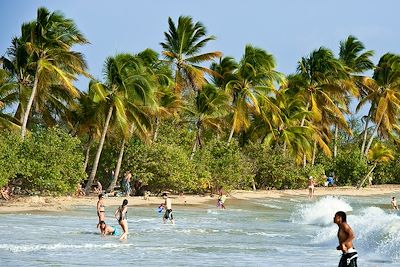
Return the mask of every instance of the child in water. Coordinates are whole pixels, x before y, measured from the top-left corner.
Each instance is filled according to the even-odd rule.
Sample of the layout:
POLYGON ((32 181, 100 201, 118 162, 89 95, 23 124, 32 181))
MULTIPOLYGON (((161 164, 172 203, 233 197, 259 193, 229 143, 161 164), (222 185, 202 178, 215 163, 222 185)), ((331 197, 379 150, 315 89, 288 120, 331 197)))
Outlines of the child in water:
POLYGON ((117 228, 112 226, 106 225, 107 224, 103 221, 100 221, 99 224, 99 226, 102 236, 109 235, 114 235, 114 236, 118 235, 118 233, 117 228))

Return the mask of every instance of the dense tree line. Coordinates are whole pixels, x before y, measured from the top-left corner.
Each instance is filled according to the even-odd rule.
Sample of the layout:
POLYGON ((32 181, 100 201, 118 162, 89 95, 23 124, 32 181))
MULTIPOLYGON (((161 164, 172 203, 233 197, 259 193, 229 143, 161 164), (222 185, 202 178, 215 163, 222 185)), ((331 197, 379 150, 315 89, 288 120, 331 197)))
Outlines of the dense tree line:
POLYGON ((149 48, 144 51, 121 53, 105 59, 103 80, 96 80, 88 73, 84 55, 73 50, 74 46, 89 43, 73 21, 61 13, 39 8, 36 19, 21 26, 21 34, 12 40, 9 48, 0 60, 0 156, 0 187, 8 183, 21 185, 26 191, 67 193, 74 191, 76 184, 85 181, 85 191, 90 191, 93 181, 98 178, 110 191, 116 186, 124 171, 130 170, 147 189, 198 192, 212 190, 221 185, 231 188, 297 188, 305 186, 307 175, 313 175, 323 182, 323 175, 335 174, 338 184, 361 186, 368 177, 373 177, 373 183, 400 183, 395 171, 400 167, 398 160, 398 117, 400 101, 400 55, 388 53, 381 56, 377 65, 372 62, 373 51, 367 50, 361 41, 351 35, 339 44, 339 54, 335 55, 329 48, 320 47, 300 59, 294 74, 286 75, 277 71, 274 56, 261 48, 247 44, 239 61, 218 51, 205 52, 207 44, 217 38, 207 34, 206 26, 183 15, 176 22, 169 18, 161 55, 149 48), (349 108, 350 103, 358 103, 357 110, 367 104, 369 114, 355 119, 349 108), (79 74, 92 78, 87 88, 77 88, 73 85, 79 74))

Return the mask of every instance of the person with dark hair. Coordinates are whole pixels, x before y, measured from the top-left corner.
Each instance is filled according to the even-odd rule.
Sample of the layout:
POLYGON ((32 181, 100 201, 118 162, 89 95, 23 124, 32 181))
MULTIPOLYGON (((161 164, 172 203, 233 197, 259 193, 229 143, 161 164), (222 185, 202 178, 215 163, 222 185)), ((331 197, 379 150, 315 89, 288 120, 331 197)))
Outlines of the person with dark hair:
POLYGON ((112 226, 106 225, 105 221, 100 221, 99 224, 99 226, 101 233, 103 236, 108 235, 114 235, 114 236, 118 235, 118 231, 117 228, 112 226))
POLYGON ((127 239, 128 232, 127 213, 127 208, 128 200, 126 199, 124 199, 122 204, 115 212, 115 216, 117 219, 124 233, 121 235, 120 240, 124 240, 127 239))
POLYGON ((163 193, 162 196, 163 197, 165 201, 164 206, 165 212, 163 218, 163 223, 166 223, 166 220, 170 220, 172 224, 174 224, 174 220, 172 212, 172 203, 170 198, 169 198, 167 193, 163 193))
MULTIPOLYGON (((99 194, 98 196, 97 209, 97 213, 99 220, 99 224, 101 221, 105 221, 105 208, 103 194, 99 194)), ((98 223, 98 225, 97 228, 99 225, 98 223)))
POLYGON ((343 251, 343 253, 339 263, 338 267, 357 267, 357 260, 358 256, 357 252, 354 248, 352 243, 355 237, 354 233, 349 224, 348 226, 346 213, 342 211, 337 211, 334 217, 334 222, 339 226, 337 237, 338 235, 339 246, 335 249, 343 251))
POLYGON ((395 197, 393 196, 391 201, 392 209, 399 210, 397 203, 397 201, 395 197))

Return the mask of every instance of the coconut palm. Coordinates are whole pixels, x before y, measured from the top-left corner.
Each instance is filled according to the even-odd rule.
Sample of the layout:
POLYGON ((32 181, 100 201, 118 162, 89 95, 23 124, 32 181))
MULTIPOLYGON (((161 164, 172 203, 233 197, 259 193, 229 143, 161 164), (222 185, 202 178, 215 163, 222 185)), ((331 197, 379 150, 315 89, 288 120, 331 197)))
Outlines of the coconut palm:
POLYGON ((228 144, 231 142, 234 132, 238 133, 239 131, 248 129, 250 126, 251 112, 256 113, 260 113, 259 102, 260 97, 271 107, 273 107, 273 103, 268 99, 268 94, 275 91, 274 81, 280 83, 284 80, 282 74, 274 70, 275 66, 275 61, 272 55, 267 53, 265 50, 248 45, 245 48, 245 52, 238 66, 238 69, 234 72, 234 76, 226 85, 226 90, 232 100, 233 115, 231 128, 228 140, 228 144))
POLYGON ((383 135, 390 135, 394 125, 397 125, 400 105, 400 56, 395 54, 387 53, 381 57, 378 64, 375 69, 372 79, 364 78, 364 85, 368 88, 370 93, 360 101, 358 108, 362 107, 366 102, 371 102, 371 105, 369 113, 374 115, 373 121, 374 119, 375 127, 364 151, 366 156, 376 134, 377 135, 378 131, 383 135))
MULTIPOLYGON (((366 71, 373 69, 374 65, 370 58, 375 54, 372 50, 365 51, 365 45, 355 37, 350 35, 346 40, 340 42, 340 46, 339 59, 343 64, 347 71, 351 76, 351 81, 355 83, 359 89, 360 93, 353 91, 349 92, 349 95, 356 96, 363 95, 364 86, 362 84, 363 78, 362 74, 366 71)), ((369 116, 365 116, 365 127, 361 151, 364 151, 367 135, 367 131, 370 118, 369 116)), ((337 150, 337 139, 338 127, 335 123, 335 133, 334 156, 336 156, 337 150)))
MULTIPOLYGON (((130 137, 134 135, 146 142, 150 140, 151 125, 150 118, 150 114, 152 114, 156 105, 154 94, 157 78, 149 69, 149 63, 143 53, 142 55, 120 55, 117 59, 123 64, 122 68, 125 68, 120 77, 125 88, 122 88, 125 94, 124 100, 125 114, 127 121, 127 127, 129 131, 125 132, 126 127, 115 127, 122 137, 122 140, 115 170, 114 177, 107 190, 112 191, 116 184, 118 178, 126 144, 130 137)), ((120 120, 114 120, 119 124, 120 120)))
POLYGON ((85 189, 87 193, 90 189, 96 174, 99 161, 106 136, 111 120, 114 115, 115 125, 122 130, 125 136, 129 135, 130 124, 128 121, 126 109, 126 105, 129 99, 141 99, 144 103, 147 100, 151 86, 150 87, 146 78, 136 72, 137 69, 141 69, 142 67, 136 57, 128 54, 119 54, 114 57, 110 57, 106 59, 104 70, 105 80, 105 84, 98 81, 91 81, 90 88, 96 92, 95 100, 103 103, 108 109, 99 143, 88 182, 85 189))
POLYGON ((71 50, 72 46, 78 44, 84 44, 88 42, 71 19, 67 19, 59 12, 50 12, 45 8, 39 8, 37 14, 37 19, 29 23, 23 24, 21 30, 22 34, 18 39, 19 45, 22 46, 28 55, 28 65, 34 76, 31 93, 25 109, 22 122, 21 133, 22 138, 25 138, 27 124, 31 111, 35 99, 43 93, 50 89, 55 87, 62 90, 64 95, 74 98, 79 97, 79 91, 73 86, 73 82, 79 74, 88 75, 85 71, 86 67, 86 63, 83 58, 82 54, 71 50))
POLYGON ((201 91, 196 97, 193 107, 188 109, 191 116, 195 118, 195 123, 194 121, 196 132, 195 139, 192 148, 190 159, 193 159, 195 153, 198 147, 201 148, 203 143, 202 140, 202 133, 204 129, 215 129, 221 131, 221 126, 223 119, 227 112, 228 104, 228 97, 224 91, 218 90, 214 85, 208 84, 204 85, 201 91))
POLYGON ((207 36, 206 28, 199 22, 194 23, 191 17, 185 16, 180 16, 178 19, 178 23, 176 26, 171 18, 168 19, 169 31, 164 33, 165 37, 165 42, 160 43, 163 49, 163 54, 172 65, 175 70, 175 88, 176 92, 181 92, 185 89, 191 89, 198 90, 205 83, 204 76, 205 73, 213 73, 210 69, 200 66, 199 64, 221 56, 221 52, 216 51, 200 54, 200 50, 210 41, 214 40, 215 36, 207 36))
POLYGON ((382 144, 380 143, 376 143, 368 152, 367 157, 369 161, 373 164, 370 170, 365 177, 361 180, 360 181, 357 186, 357 190, 361 188, 365 182, 370 176, 378 164, 382 163, 387 162, 394 159, 393 152, 392 150, 386 147, 382 144))

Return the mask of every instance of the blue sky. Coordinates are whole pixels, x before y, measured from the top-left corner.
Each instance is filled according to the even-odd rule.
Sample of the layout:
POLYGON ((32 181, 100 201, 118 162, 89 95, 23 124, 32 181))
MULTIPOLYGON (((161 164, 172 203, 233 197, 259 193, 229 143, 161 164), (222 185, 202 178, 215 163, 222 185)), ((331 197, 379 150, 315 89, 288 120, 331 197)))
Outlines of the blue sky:
MULTIPOLYGON (((400 21, 398 15, 400 8, 400 1, 392 0, 371 1, 361 0, 282 0, 276 1, 249 0, 245 1, 233 0, 178 0, 158 1, 152 0, 140 1, 116 0, 112 1, 98 0, 71 0, 65 1, 47 0, 0 0, 0 55, 4 54, 10 43, 12 37, 20 34, 20 25, 35 18, 37 8, 43 6, 51 10, 61 10, 67 18, 72 18, 91 44, 76 48, 84 53, 89 65, 89 71, 97 78, 102 78, 102 69, 105 58, 120 52, 129 52, 136 53, 148 48, 161 52, 160 42, 164 41, 163 32, 168 30, 167 18, 171 17, 176 21, 180 15, 189 15, 196 21, 200 21, 206 26, 208 33, 216 36, 217 40, 210 43, 204 51, 220 50, 226 56, 232 56, 238 60, 242 55, 246 44, 251 44, 264 49, 275 56, 279 70, 287 74, 295 72, 297 62, 302 56, 306 56, 313 50, 321 46, 329 47, 337 54, 339 42, 351 34, 360 39, 368 49, 376 51, 375 62, 386 52, 400 53, 400 21)), ((82 90, 86 90, 88 81, 82 80, 76 84, 82 90)))

